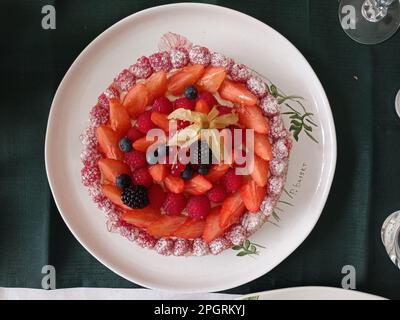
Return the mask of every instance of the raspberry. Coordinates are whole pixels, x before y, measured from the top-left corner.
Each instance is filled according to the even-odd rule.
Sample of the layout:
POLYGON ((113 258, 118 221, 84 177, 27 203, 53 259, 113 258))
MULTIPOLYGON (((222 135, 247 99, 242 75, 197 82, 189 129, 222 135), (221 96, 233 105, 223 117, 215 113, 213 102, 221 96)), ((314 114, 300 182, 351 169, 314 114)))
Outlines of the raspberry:
POLYGON ((188 240, 180 238, 179 238, 175 240, 175 241, 173 253, 176 256, 182 256, 186 254, 190 251, 190 243, 188 240))
POLYGON ((138 59, 137 60, 136 64, 132 65, 129 69, 130 72, 138 79, 145 79, 149 77, 153 72, 150 62, 148 58, 144 56, 143 56, 138 59))
POLYGON ((159 52, 151 55, 149 58, 150 64, 154 71, 158 72, 159 71, 164 71, 168 72, 172 67, 170 59, 168 52, 164 51, 163 52, 159 52))
POLYGON ((203 256, 207 254, 208 254, 209 250, 208 246, 204 241, 203 239, 198 238, 193 241, 193 247, 192 249, 193 255, 198 256, 203 256))
POLYGON ((137 129, 138 128, 133 127, 129 129, 126 135, 127 138, 133 142, 144 136, 144 134, 137 129))
POLYGON ((82 162, 84 166, 92 166, 96 165, 98 160, 100 159, 101 155, 97 148, 95 147, 88 147, 83 150, 82 151, 80 157, 82 162))
POLYGON ((87 127, 83 133, 79 137, 81 142, 84 146, 92 148, 96 148, 98 144, 98 140, 96 134, 96 127, 87 127))
POLYGON ((184 48, 180 48, 178 49, 174 49, 170 51, 170 58, 172 66, 172 67, 176 69, 181 68, 185 66, 189 63, 189 56, 188 51, 184 48))
POLYGON ((267 95, 268 93, 267 85, 265 83, 261 78, 253 76, 248 79, 246 85, 247 87, 250 91, 251 92, 258 97, 263 97, 267 95))
POLYGON ((172 165, 171 168, 171 175, 176 176, 176 177, 181 175, 181 173, 185 170, 186 166, 187 165, 182 164, 182 163, 178 161, 172 165))
POLYGON ((231 69, 230 74, 232 80, 241 82, 245 82, 250 78, 251 74, 250 70, 244 65, 242 64, 234 64, 231 69))
POLYGON ((279 159, 274 159, 270 161, 269 166, 271 174, 275 176, 280 176, 284 175, 287 169, 287 160, 279 159))
POLYGON ((268 184, 268 194, 272 196, 279 196, 281 193, 283 189, 284 185, 284 179, 283 177, 279 177, 273 176, 269 179, 268 184))
POLYGON ((99 105, 97 105, 93 107, 90 112, 90 121, 93 126, 97 127, 104 124, 108 122, 109 118, 109 109, 110 108, 99 105))
POLYGON ((97 166, 86 166, 82 168, 81 173, 82 182, 84 186, 92 186, 97 182, 99 181, 101 176, 100 171, 97 166))
POLYGON ((209 245, 210 252, 214 255, 216 255, 220 253, 226 249, 229 248, 230 244, 230 243, 227 239, 223 238, 216 238, 218 239, 213 240, 209 245))
POLYGON ((272 151, 274 159, 283 159, 288 157, 289 155, 289 151, 288 147, 286 143, 286 139, 280 139, 274 143, 272 147, 272 151))
POLYGON ((219 112, 219 115, 229 114, 231 113, 233 109, 231 107, 223 106, 218 106, 217 108, 219 112))
POLYGON ((230 71, 234 63, 233 59, 230 58, 220 53, 214 52, 211 55, 211 65, 215 67, 221 67, 225 68, 228 72, 230 71))
POLYGON ((199 93, 197 100, 204 100, 208 105, 211 108, 219 103, 217 101, 213 94, 209 93, 211 92, 204 91, 204 92, 199 93))
POLYGON ((262 203, 260 207, 260 211, 263 215, 267 217, 271 215, 273 212, 277 202, 277 199, 274 197, 268 196, 262 203))
POLYGON ((197 46, 193 46, 189 52, 189 58, 191 63, 194 64, 210 65, 211 56, 209 50, 205 47, 197 46))
POLYGON ((210 190, 209 190, 207 194, 210 201, 217 203, 221 202, 225 199, 226 195, 225 189, 222 186, 218 185, 216 186, 210 190))
POLYGON ((166 199, 163 206, 164 209, 166 214, 171 215, 179 215, 183 210, 186 206, 186 201, 187 203, 185 196, 182 194, 177 194, 170 192, 168 193, 167 194, 166 199))
POLYGON ((193 218, 198 219, 204 218, 209 212, 211 208, 210 206, 210 202, 207 196, 205 195, 200 195, 196 196, 193 196, 189 198, 187 205, 188 215, 193 218))
POLYGON ((151 113, 150 111, 146 111, 139 116, 136 123, 136 126, 140 132, 146 134, 152 129, 156 128, 156 126, 151 120, 151 113))
POLYGON ((104 107, 108 108, 109 106, 109 101, 111 98, 115 98, 119 99, 120 98, 120 94, 118 89, 112 86, 111 86, 105 90, 99 97, 98 100, 98 104, 104 107))
POLYGON ((148 166, 147 165, 146 158, 146 154, 138 151, 137 150, 133 150, 129 152, 124 154, 125 160, 126 163, 130 166, 132 170, 134 170, 148 166))
POLYGON ((125 69, 114 79, 114 81, 115 85, 122 91, 128 91, 135 83, 135 77, 129 70, 125 69))
POLYGON ((195 107, 195 101, 187 99, 186 97, 181 97, 183 98, 179 98, 174 101, 174 110, 177 109, 182 108, 187 109, 193 111, 195 107))
POLYGON ((273 117, 270 120, 270 138, 271 136, 274 140, 278 140, 278 139, 287 137, 288 134, 284 126, 282 118, 278 115, 273 117))
POLYGON ((151 186, 148 191, 148 194, 150 205, 151 206, 154 208, 158 209, 162 207, 164 203, 166 198, 166 194, 161 186, 157 184, 155 184, 151 186))
POLYGON ((140 231, 136 239, 136 243, 140 246, 144 248, 152 248, 154 247, 156 243, 156 239, 152 236, 148 234, 148 233, 144 231, 140 231))
POLYGON ((263 111, 264 115, 269 116, 267 117, 272 117, 278 114, 279 112, 279 106, 277 102, 277 99, 271 95, 266 95, 268 96, 263 97, 260 102, 260 107, 263 111))
POLYGON ((153 183, 153 180, 151 176, 148 171, 147 167, 143 167, 136 170, 133 174, 133 182, 138 185, 142 185, 146 187, 150 187, 153 183))
POLYGON ((258 230, 261 227, 265 220, 265 216, 263 214, 255 213, 245 213, 241 219, 241 224, 243 228, 244 228, 246 232, 251 234, 258 230))
POLYGON ((233 245, 242 245, 242 244, 246 239, 246 232, 242 226, 238 225, 229 230, 226 234, 226 239, 230 241, 233 245))
POLYGON ((161 113, 168 114, 172 112, 172 104, 169 100, 169 99, 164 96, 162 96, 160 97, 155 99, 155 100, 152 107, 152 111, 160 112, 161 113))
POLYGON ((235 173, 235 169, 230 168, 228 171, 222 179, 222 182, 225 187, 226 192, 231 193, 238 191, 242 184, 242 176, 240 175, 236 175, 235 173))
POLYGON ((169 238, 160 238, 155 245, 154 250, 158 253, 165 256, 168 256, 172 254, 174 249, 174 240, 173 240, 169 238))

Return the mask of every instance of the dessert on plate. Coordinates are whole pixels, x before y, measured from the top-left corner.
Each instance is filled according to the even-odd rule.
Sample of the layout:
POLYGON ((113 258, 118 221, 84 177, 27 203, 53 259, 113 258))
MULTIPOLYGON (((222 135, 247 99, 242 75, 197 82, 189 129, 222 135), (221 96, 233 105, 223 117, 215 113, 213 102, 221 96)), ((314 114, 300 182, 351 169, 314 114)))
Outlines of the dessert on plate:
POLYGON ((160 40, 159 51, 147 57, 141 57, 132 65, 118 74, 107 89, 99 96, 97 104, 90 110, 89 125, 81 136, 81 141, 84 147, 81 156, 83 167, 81 171, 82 182, 88 189, 89 195, 97 206, 106 213, 108 231, 117 232, 141 246, 153 249, 160 254, 179 256, 217 254, 235 245, 240 245, 266 222, 276 205, 284 186, 291 146, 289 135, 283 124, 277 100, 269 92, 269 87, 256 72, 221 53, 211 51, 205 47, 194 45, 185 37, 168 32, 160 40))

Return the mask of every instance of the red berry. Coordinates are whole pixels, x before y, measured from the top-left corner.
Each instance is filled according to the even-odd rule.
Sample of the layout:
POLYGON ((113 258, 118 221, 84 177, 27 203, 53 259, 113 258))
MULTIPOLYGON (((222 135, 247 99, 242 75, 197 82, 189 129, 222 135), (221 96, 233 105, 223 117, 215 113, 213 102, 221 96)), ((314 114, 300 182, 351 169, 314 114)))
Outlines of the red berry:
POLYGON ((136 125, 139 131, 145 134, 146 134, 152 129, 156 128, 156 126, 151 120, 151 113, 150 111, 146 111, 139 116, 137 120, 136 125))
POLYGON ((231 107, 223 106, 221 106, 221 105, 217 107, 218 111, 219 111, 219 115, 229 114, 231 113, 233 109, 231 107))
POLYGON ((155 53, 150 56, 149 57, 150 64, 154 71, 158 72, 159 71, 164 71, 168 72, 172 67, 169 55, 169 53, 165 51, 161 52, 155 53))
POLYGON ((207 194, 210 201, 217 203, 221 202, 226 198, 226 194, 225 190, 223 186, 218 185, 209 190, 207 194))
POLYGON ((177 48, 179 49, 174 49, 170 51, 170 57, 171 63, 173 68, 177 68, 175 69, 181 68, 187 65, 189 61, 189 56, 188 51, 184 48, 177 48))
POLYGON ((125 161, 131 168, 133 170, 145 167, 147 166, 146 158, 146 154, 142 152, 140 152, 136 150, 133 150, 129 152, 124 154, 125 160, 125 161))
POLYGON ((138 128, 133 127, 129 129, 126 135, 129 140, 131 140, 133 142, 144 136, 144 134, 137 129, 138 128))
POLYGON ((150 187, 152 185, 153 181, 152 177, 151 176, 148 171, 147 167, 143 167, 138 169, 133 173, 133 182, 138 185, 142 185, 146 187, 150 187))
POLYGON ((225 189, 228 193, 232 193, 240 189, 240 188, 242 184, 242 178, 244 178, 240 175, 236 175, 235 173, 235 169, 232 168, 228 170, 228 171, 222 179, 222 182, 225 188, 225 189))
POLYGON ((205 195, 196 195, 198 196, 193 196, 189 198, 187 205, 188 215, 193 218, 198 219, 204 218, 209 212, 211 208, 210 206, 210 202, 207 196, 205 195))
POLYGON ((185 109, 191 110, 193 111, 195 107, 195 101, 187 99, 188 98, 183 97, 181 98, 179 98, 174 101, 174 109, 184 108, 185 109))
POLYGON ((122 91, 129 91, 129 90, 135 83, 135 77, 129 70, 125 69, 114 79, 114 80, 115 85, 122 91))
POLYGON ((234 64, 231 69, 230 74, 232 80, 241 82, 245 82, 250 78, 251 74, 250 70, 244 65, 242 64, 234 64))
POLYGON ((172 107, 172 103, 169 100, 169 99, 164 96, 155 99, 155 100, 152 107, 152 111, 161 112, 159 113, 167 114, 171 113, 173 109, 172 107))
POLYGON ((211 58, 211 54, 207 47, 195 46, 190 49, 189 54, 189 58, 191 63, 194 64, 206 65, 210 64, 211 58))
POLYGON ((162 207, 166 198, 167 194, 166 194, 161 186, 157 184, 155 184, 151 186, 148 191, 149 203, 151 207, 158 209, 162 207))
POLYGON ((187 203, 185 196, 182 194, 178 194, 170 192, 169 192, 166 197, 163 207, 167 215, 179 215, 183 210, 186 206, 186 201, 187 203))
POLYGON ((81 173, 82 182, 84 186, 91 186, 93 185, 100 180, 101 176, 101 174, 99 168, 96 166, 86 166, 82 168, 81 173))
POLYGON ((180 176, 181 172, 183 172, 185 170, 186 166, 178 161, 179 162, 177 162, 171 166, 171 175, 176 176, 174 177, 180 176))
POLYGON ((106 108, 110 107, 109 106, 109 100, 113 98, 119 99, 120 98, 120 94, 118 89, 113 86, 111 86, 105 90, 99 97, 98 100, 98 104, 106 108))
POLYGON ((140 57, 142 58, 137 59, 137 62, 129 68, 130 72, 138 79, 144 79, 149 77, 153 72, 150 62, 148 58, 144 56, 140 57))
POLYGON ((207 91, 205 91, 200 93, 199 94, 197 100, 204 100, 208 105, 211 108, 216 105, 219 104, 214 96, 214 95, 207 91))

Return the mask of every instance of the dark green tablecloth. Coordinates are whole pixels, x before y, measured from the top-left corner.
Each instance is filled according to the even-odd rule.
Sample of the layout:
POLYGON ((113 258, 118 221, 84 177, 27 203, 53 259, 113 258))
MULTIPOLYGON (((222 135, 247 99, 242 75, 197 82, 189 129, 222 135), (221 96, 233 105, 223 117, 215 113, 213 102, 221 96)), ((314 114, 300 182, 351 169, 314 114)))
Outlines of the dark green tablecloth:
MULTIPOLYGON (((328 95, 336 124, 338 143, 337 171, 329 199, 319 222, 307 240, 287 259, 270 273, 238 288, 228 291, 234 293, 245 293, 276 288, 307 285, 340 286, 343 265, 354 265, 357 272, 357 289, 393 298, 400 298, 400 272, 388 258, 380 241, 380 227, 386 216, 400 207, 400 121, 394 112, 394 97, 400 86, 400 33, 385 43, 374 46, 362 46, 349 39, 340 28, 337 15, 338 1, 305 0, 210 1, 212 3, 236 9, 267 23, 285 36, 303 53, 317 73, 328 95)), ((1 1, 0 10, 1 54, 0 163, 0 286, 41 287, 42 265, 51 264, 57 268, 57 288, 82 286, 101 287, 137 287, 107 269, 94 259, 73 237, 63 222, 55 206, 47 182, 43 155, 46 123, 53 95, 64 74, 77 56, 97 35, 122 18, 145 8, 166 3, 162 1, 109 0, 25 1, 1 1), (57 30, 45 31, 41 28, 41 7, 46 4, 54 4, 57 11, 57 30)))

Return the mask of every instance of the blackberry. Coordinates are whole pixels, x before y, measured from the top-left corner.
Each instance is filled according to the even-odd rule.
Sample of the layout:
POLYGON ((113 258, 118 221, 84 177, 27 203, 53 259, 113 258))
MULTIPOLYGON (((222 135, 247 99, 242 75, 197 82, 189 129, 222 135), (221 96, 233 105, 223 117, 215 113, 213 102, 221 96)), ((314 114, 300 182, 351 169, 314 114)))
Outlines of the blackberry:
POLYGON ((204 164, 201 164, 198 169, 198 173, 201 175, 205 175, 208 174, 209 170, 209 166, 204 164))
POLYGON ((189 163, 181 174, 182 179, 187 180, 191 179, 191 178, 193 174, 193 169, 191 165, 189 163))
POLYGON ((190 148, 190 159, 191 163, 196 164, 211 164, 212 162, 212 152, 209 147, 208 143, 206 141, 202 140, 203 141, 198 141, 192 144, 190 148))
POLYGON ((124 152, 128 152, 132 150, 132 142, 129 138, 125 137, 119 141, 119 148, 124 152))
POLYGON ((141 185, 136 185, 134 186, 128 187, 123 190, 121 195, 121 199, 124 204, 133 209, 140 209, 145 207, 149 204, 148 193, 147 188, 141 185))
POLYGON ((191 100, 195 100, 197 98, 198 92, 196 87, 192 85, 187 87, 186 87, 184 91, 184 95, 187 99, 191 100))
POLYGON ((124 189, 130 186, 132 182, 130 176, 127 174, 122 174, 118 176, 117 175, 115 183, 116 183, 117 188, 118 186, 120 189, 124 189))

